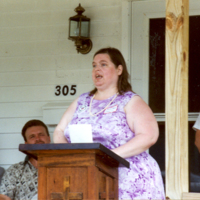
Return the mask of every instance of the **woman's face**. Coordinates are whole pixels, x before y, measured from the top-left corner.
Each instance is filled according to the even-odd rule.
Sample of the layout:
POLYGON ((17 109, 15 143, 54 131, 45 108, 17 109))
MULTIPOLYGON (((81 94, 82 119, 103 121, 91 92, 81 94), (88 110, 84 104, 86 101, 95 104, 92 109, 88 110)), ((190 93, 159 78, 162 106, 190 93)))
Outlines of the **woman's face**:
POLYGON ((117 88, 117 84, 119 75, 121 75, 123 69, 121 65, 119 65, 116 69, 116 66, 112 62, 109 55, 107 54, 98 54, 94 57, 93 61, 92 66, 93 64, 92 78, 95 86, 98 90, 102 90, 112 88, 117 88))

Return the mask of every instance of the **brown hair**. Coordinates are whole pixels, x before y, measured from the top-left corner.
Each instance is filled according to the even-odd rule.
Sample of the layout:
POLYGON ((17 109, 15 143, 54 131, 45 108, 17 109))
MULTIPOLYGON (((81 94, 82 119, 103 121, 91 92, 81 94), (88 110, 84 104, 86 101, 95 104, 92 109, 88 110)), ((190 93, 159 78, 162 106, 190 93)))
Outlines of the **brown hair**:
POLYGON ((32 120, 31 120, 27 122, 26 123, 22 129, 22 132, 21 133, 23 137, 25 142, 27 141, 26 137, 25 136, 26 130, 31 127, 36 126, 40 126, 44 127, 48 136, 49 136, 49 132, 47 127, 43 122, 39 120, 34 119, 32 120))
MULTIPOLYGON (((128 80, 129 78, 129 73, 128 73, 126 64, 123 56, 119 50, 115 48, 110 47, 108 48, 103 48, 99 50, 94 54, 93 58, 98 54, 108 54, 111 60, 117 69, 119 65, 122 65, 123 69, 122 74, 119 76, 117 86, 119 94, 121 95, 125 92, 130 91, 132 91, 132 89, 131 85, 128 80)), ((90 90, 90 96, 96 93, 97 89, 98 88, 94 88, 91 92, 90 90)))

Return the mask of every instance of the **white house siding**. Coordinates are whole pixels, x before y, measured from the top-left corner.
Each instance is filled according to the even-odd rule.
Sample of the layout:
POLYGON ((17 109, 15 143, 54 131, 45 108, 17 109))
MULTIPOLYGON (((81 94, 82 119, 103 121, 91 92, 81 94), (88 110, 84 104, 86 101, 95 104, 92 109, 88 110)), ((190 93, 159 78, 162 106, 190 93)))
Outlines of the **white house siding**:
MULTIPOLYGON (((122 0, 23 0, 1 0, 0 3, 0 166, 7 168, 12 164, 21 161, 26 156, 18 151, 19 144, 24 142, 21 133, 22 126, 30 119, 39 119, 43 120, 43 107, 49 103, 57 103, 73 101, 76 97, 82 93, 91 90, 93 86, 90 74, 92 68, 91 63, 94 52, 103 47, 113 46, 120 49, 121 48, 122 26, 122 0), (86 11, 82 13, 91 19, 91 39, 93 43, 93 50, 87 55, 77 54, 74 44, 75 43, 68 39, 68 19, 76 14, 74 10, 80 2, 86 11), (74 96, 54 96, 55 85, 73 85, 77 85, 77 94, 74 96)), ((49 127, 51 136, 55 127, 49 127)))

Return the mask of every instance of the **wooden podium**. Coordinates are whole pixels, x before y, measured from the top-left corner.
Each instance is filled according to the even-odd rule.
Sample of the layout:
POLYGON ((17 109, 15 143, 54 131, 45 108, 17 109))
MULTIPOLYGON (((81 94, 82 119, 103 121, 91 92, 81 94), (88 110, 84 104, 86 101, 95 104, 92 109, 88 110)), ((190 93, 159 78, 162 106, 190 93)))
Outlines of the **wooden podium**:
POLYGON ((82 199, 86 200, 109 199, 118 199, 118 167, 129 167, 129 162, 114 153, 99 143, 74 143, 70 144, 19 144, 19 150, 24 153, 37 159, 38 161, 38 200, 75 200, 82 199))

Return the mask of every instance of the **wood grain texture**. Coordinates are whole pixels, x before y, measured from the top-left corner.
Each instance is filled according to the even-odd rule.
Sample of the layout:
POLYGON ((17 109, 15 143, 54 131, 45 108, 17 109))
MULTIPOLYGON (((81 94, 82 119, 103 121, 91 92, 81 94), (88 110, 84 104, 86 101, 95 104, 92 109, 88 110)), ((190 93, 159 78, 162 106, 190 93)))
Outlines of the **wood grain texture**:
MULTIPOLYGON (((44 154, 38 158, 40 162, 39 162, 38 166, 46 166, 51 167, 60 166, 64 167, 69 166, 86 166, 95 165, 95 156, 94 154, 90 154, 86 155, 80 154, 62 155, 56 154, 51 157, 44 157, 44 154)), ((59 151, 58 152, 59 154, 59 151)))
POLYGON ((200 193, 183 193, 182 196, 182 200, 199 200, 200 198, 200 193))
POLYGON ((40 167, 38 170, 38 188, 41 188, 38 191, 38 199, 42 200, 46 200, 47 198, 47 168, 45 167, 40 167))
MULTIPOLYGON (((36 158, 38 157, 41 159, 40 163, 42 161, 41 157, 45 158, 50 156, 53 160, 54 162, 57 157, 69 156, 73 156, 74 158, 78 157, 78 160, 80 156, 80 161, 82 161, 83 157, 84 154, 88 156, 87 158, 92 159, 96 159, 95 153, 99 159, 97 160, 101 160, 107 164, 112 167, 117 167, 121 164, 121 167, 125 167, 129 168, 130 165, 129 162, 119 156, 111 151, 101 144, 99 143, 71 143, 63 144, 65 143, 61 143, 59 144, 20 144, 19 146, 19 150, 24 153, 32 156, 36 158)), ((70 162, 64 159, 63 159, 62 163, 66 162, 66 163, 70 162)))
POLYGON ((47 190, 48 192, 47 199, 55 199, 59 197, 61 199, 67 200, 74 199, 83 199, 83 195, 86 200, 87 198, 87 168, 85 167, 58 167, 56 168, 47 168, 47 177, 48 175, 47 190))
POLYGON ((88 187, 88 199, 99 199, 99 172, 98 168, 97 168, 94 166, 89 166, 88 169, 88 185, 91 187, 88 187))
POLYGON ((111 177, 116 179, 118 176, 118 169, 116 167, 112 167, 112 165, 110 165, 111 163, 110 164, 109 162, 109 166, 107 161, 106 163, 105 160, 104 160, 99 156, 96 155, 96 165, 100 171, 101 171, 106 174, 109 174, 109 176, 113 176, 111 177))
POLYGON ((104 172, 99 171, 99 199, 118 199, 117 193, 114 192, 115 184, 115 179, 111 177, 107 174, 103 173, 104 172))
POLYGON ((182 192, 188 192, 188 184, 189 186, 188 177, 188 46, 189 6, 189 0, 176 1, 172 0, 166 0, 166 74, 165 80, 166 82, 166 103, 165 107, 166 115, 166 195, 171 199, 181 199, 182 192))
POLYGON ((30 145, 24 144, 19 146, 19 150, 27 150, 31 156, 37 155, 39 172, 39 188, 38 186, 39 199, 65 200, 76 199, 118 199, 118 192, 116 189, 116 187, 118 191, 118 183, 116 180, 118 180, 118 170, 116 166, 111 170, 115 159, 118 163, 117 158, 118 156, 114 154, 110 158, 109 154, 110 150, 107 149, 100 144, 66 144, 63 146, 59 146, 63 144, 37 145, 30 145), (102 161, 105 164, 101 164, 102 161))

